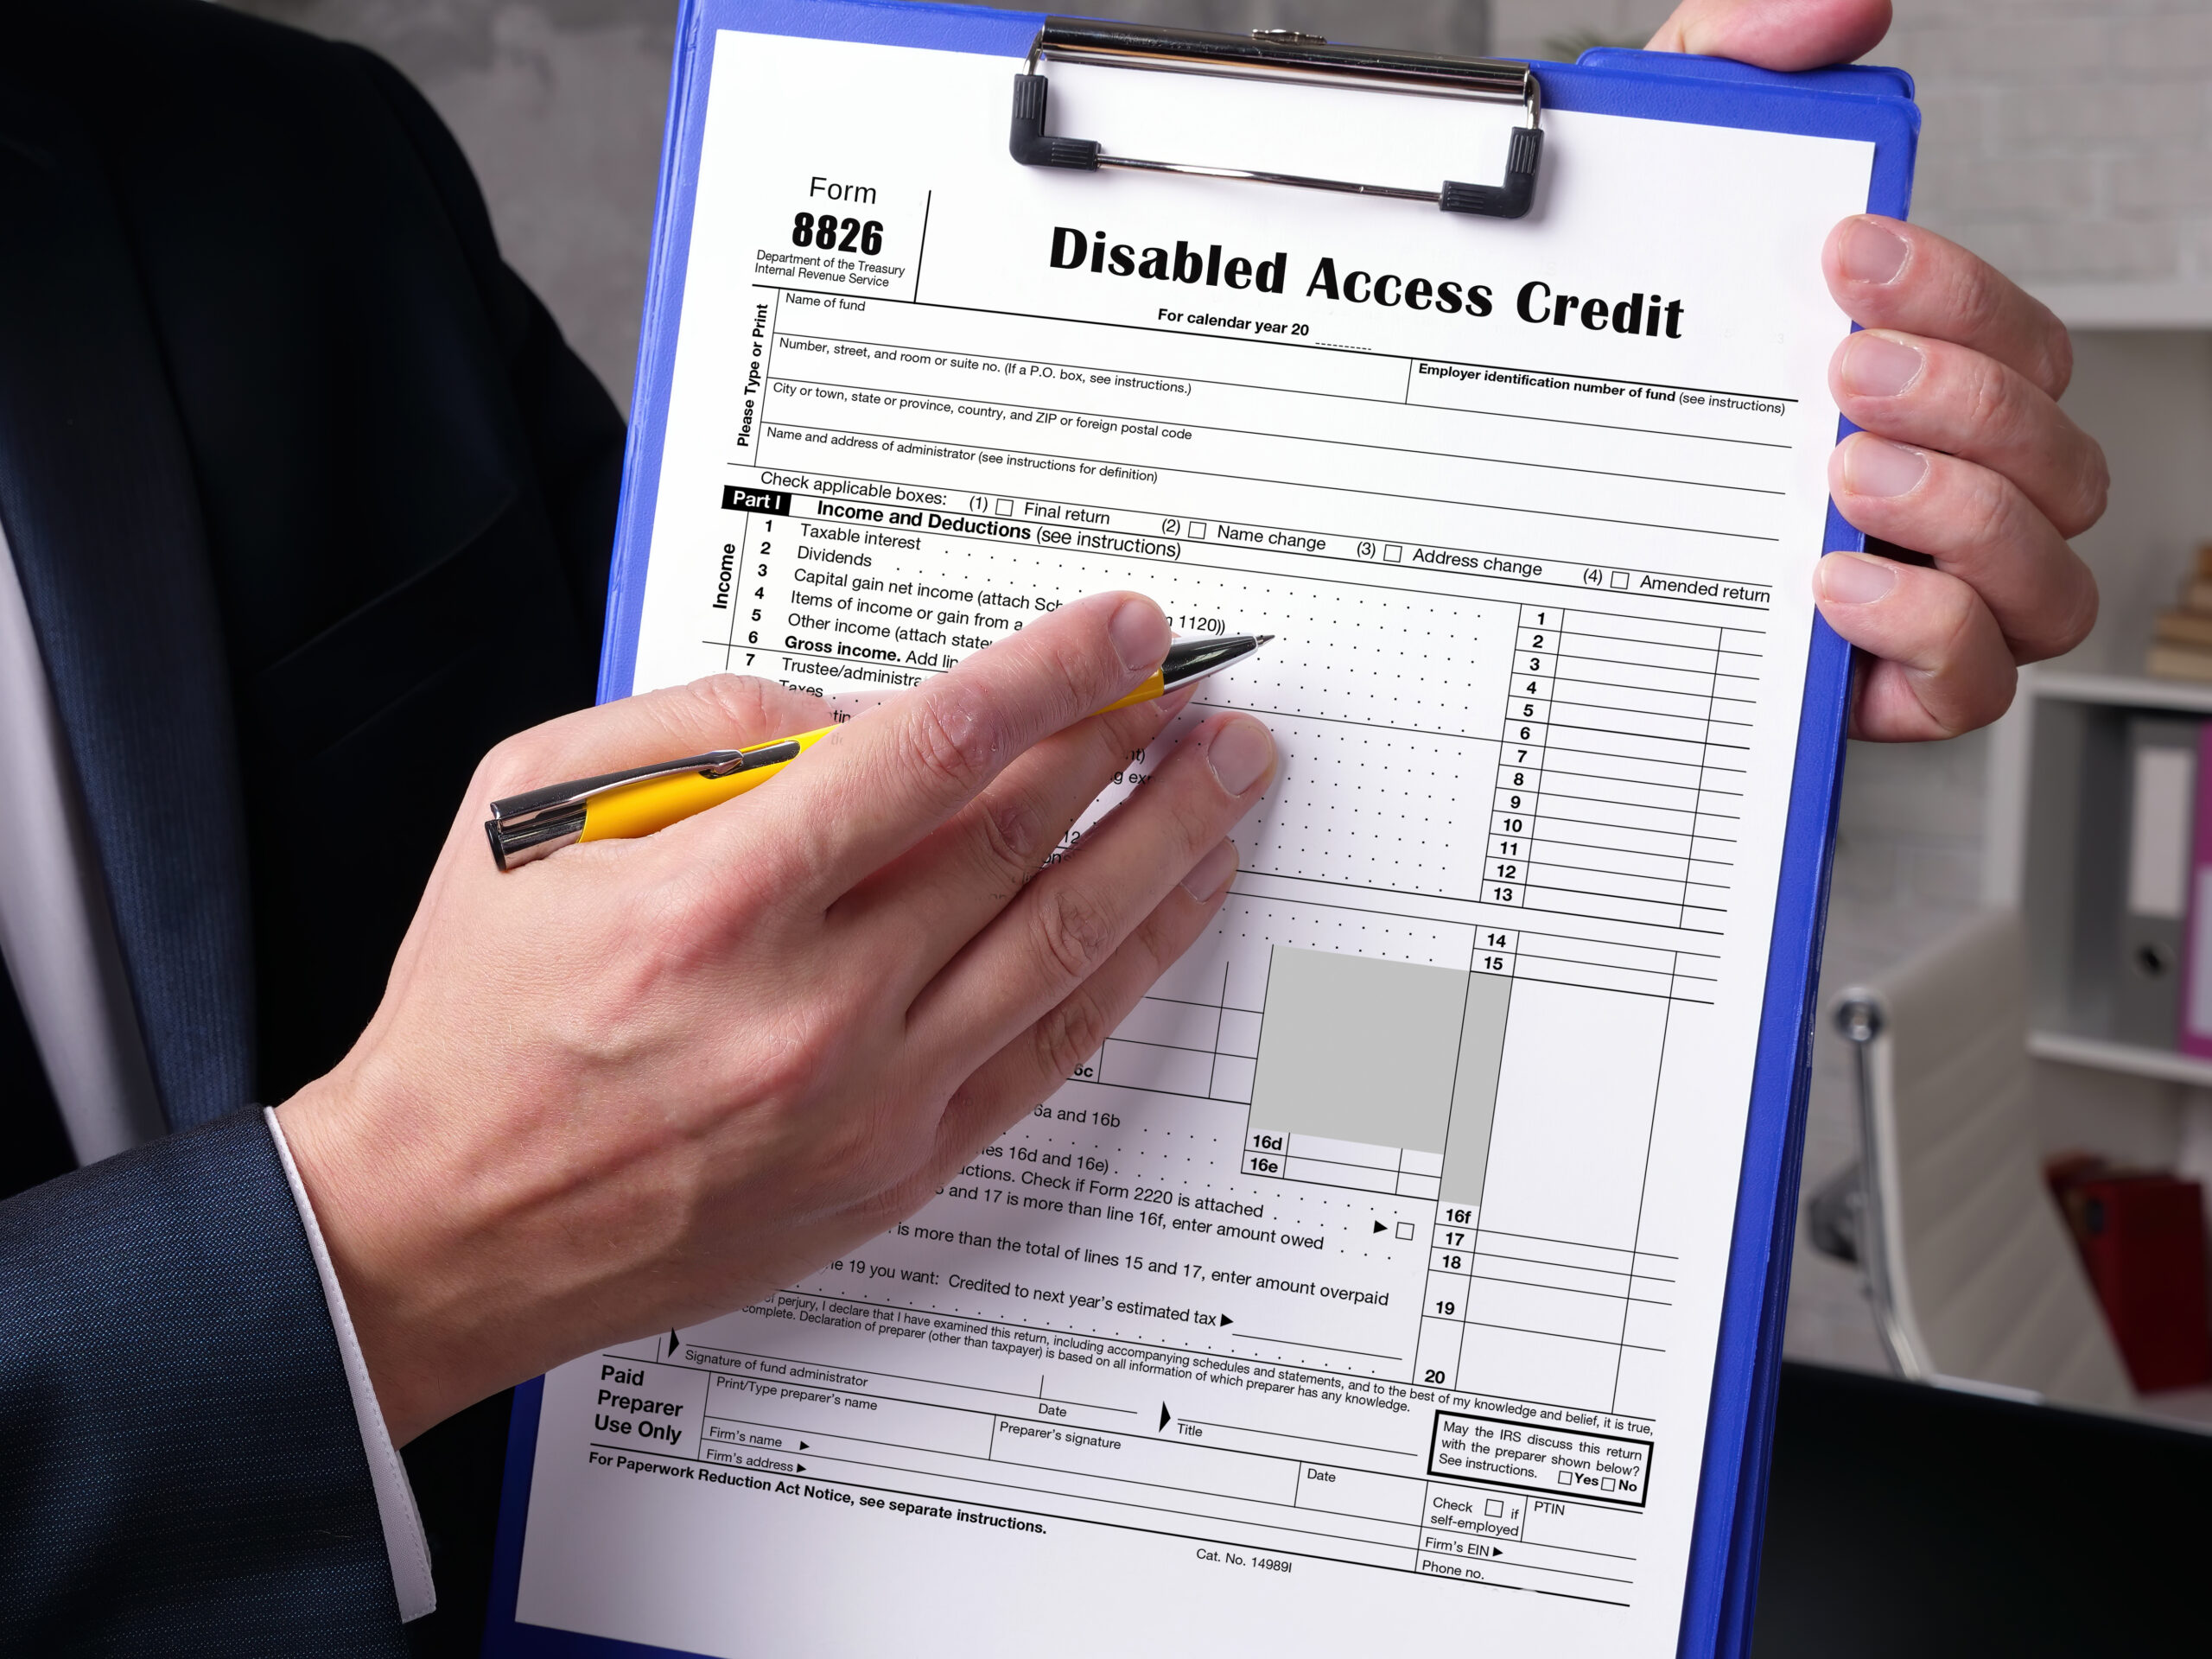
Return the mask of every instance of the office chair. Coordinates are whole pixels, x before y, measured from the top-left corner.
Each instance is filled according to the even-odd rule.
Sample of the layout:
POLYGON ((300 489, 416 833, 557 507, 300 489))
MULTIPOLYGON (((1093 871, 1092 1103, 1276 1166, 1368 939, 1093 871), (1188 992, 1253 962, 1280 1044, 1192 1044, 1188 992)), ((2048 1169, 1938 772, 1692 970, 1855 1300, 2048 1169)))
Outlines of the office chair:
POLYGON ((1908 1378, 2105 1411, 2133 1412, 2139 1403, 2056 1204, 2046 1189, 2031 1109, 2024 937, 2017 913, 1996 910, 1980 916, 1873 983, 1846 991, 1836 1005, 1838 1026, 1856 1048, 1863 1154, 1855 1238, 1880 1337, 1898 1374, 1908 1378))

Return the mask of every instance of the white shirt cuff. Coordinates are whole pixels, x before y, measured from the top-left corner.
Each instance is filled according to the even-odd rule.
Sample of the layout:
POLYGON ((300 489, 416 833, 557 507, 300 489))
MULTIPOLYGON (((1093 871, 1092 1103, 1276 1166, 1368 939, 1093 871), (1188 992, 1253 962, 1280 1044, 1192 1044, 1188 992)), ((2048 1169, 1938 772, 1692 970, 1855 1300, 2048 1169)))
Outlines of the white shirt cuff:
POLYGON ((291 1189, 309 1243, 337 1340, 371 1476, 402 1622, 412 1621, 434 1611, 437 1602, 424 1533, 405 1468, 391 1442, 325 1242, 275 1110, 264 1108, 264 1116, 291 1189))

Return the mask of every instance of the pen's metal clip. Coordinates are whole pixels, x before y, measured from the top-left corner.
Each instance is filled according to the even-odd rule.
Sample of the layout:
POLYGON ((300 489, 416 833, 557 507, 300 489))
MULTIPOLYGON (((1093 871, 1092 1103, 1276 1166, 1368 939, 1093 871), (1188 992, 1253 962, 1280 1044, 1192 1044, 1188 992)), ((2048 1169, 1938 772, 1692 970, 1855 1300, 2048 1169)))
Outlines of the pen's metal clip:
POLYGON ((1525 216, 1533 201, 1541 151, 1541 85, 1529 65, 1510 60, 1454 58, 1412 51, 1333 45, 1319 37, 1281 29, 1254 30, 1249 36, 1048 17, 1034 39, 1023 73, 1016 76, 1009 149, 1020 164, 1078 170, 1120 168, 1240 181, 1434 203, 1443 211, 1510 219, 1525 216), (1377 185, 1289 174, 1110 156, 1099 143, 1046 134, 1049 83, 1039 70, 1045 60, 1225 77, 1343 85, 1423 96, 1510 99, 1523 104, 1528 121, 1511 133, 1503 185, 1474 185, 1448 180, 1434 190, 1377 185))
POLYGON ((630 785, 693 772, 711 779, 791 760, 802 752, 797 741, 785 741, 740 750, 720 750, 550 786, 492 802, 485 828, 497 863, 503 871, 550 855, 581 838, 590 798, 630 785))

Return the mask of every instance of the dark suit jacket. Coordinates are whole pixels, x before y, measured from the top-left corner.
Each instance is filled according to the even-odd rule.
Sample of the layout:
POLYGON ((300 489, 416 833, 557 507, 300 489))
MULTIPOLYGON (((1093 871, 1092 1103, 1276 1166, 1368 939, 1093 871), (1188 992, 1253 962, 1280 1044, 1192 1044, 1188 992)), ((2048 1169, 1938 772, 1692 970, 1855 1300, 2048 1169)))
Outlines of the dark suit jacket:
MULTIPOLYGON (((0 507, 86 802, 169 1138, 0 1203, 0 1652, 404 1654, 371 1484, 325 1306, 294 1204, 252 1101, 276 1101, 335 1062, 365 1024, 474 760, 503 734, 590 701, 623 435, 618 414, 499 254, 468 166, 426 103, 375 57, 189 0, 55 0, 0 12, 0 507)), ((0 1139, 50 1137, 16 1044, 17 1075, 0 1077, 0 1139)), ((412 1452, 435 1544, 481 1522, 442 1511, 441 1471, 412 1452)), ((467 1622, 467 1586, 442 1581, 447 1625, 467 1622)))

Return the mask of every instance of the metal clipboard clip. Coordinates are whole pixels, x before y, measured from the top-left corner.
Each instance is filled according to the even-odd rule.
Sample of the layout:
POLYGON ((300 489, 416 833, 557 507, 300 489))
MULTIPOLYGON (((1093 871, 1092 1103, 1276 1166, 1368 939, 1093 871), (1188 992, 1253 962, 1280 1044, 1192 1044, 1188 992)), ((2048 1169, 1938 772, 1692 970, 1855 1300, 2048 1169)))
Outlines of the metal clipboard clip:
POLYGON ((1516 219, 1527 214, 1533 199, 1541 149, 1541 94, 1536 77, 1526 63, 1458 58, 1402 50, 1333 45, 1320 37, 1283 29, 1262 29, 1243 35, 1047 17, 1031 48, 1025 70, 1015 79, 1009 150, 1022 165, 1084 170, 1122 168, 1288 186, 1436 204, 1442 211, 1516 219), (1528 122, 1512 131, 1502 187, 1447 181, 1433 191, 1278 173, 1108 156, 1099 143, 1046 134, 1048 81, 1038 70, 1045 60, 1221 77, 1340 85, 1423 96, 1511 100, 1524 105, 1528 122))

